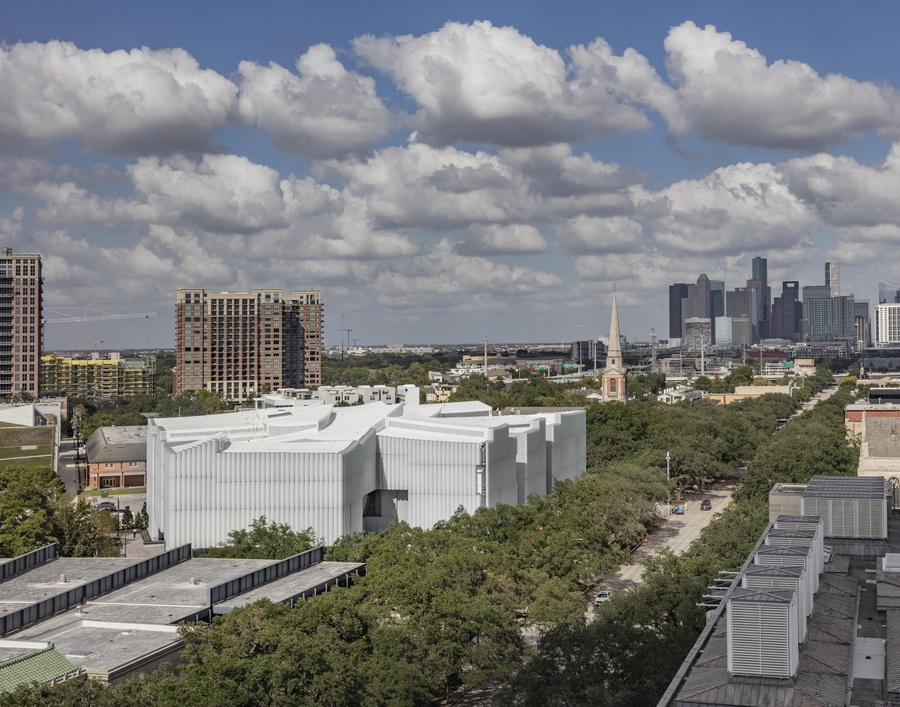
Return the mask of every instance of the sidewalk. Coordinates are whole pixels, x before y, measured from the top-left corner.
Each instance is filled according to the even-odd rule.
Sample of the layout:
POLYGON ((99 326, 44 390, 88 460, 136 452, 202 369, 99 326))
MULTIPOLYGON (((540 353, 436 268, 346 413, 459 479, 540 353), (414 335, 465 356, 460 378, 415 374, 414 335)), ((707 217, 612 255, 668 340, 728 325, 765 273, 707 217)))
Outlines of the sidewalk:
POLYGON ((154 556, 163 553, 166 547, 163 543, 147 545, 146 546, 139 532, 134 538, 131 531, 122 531, 121 537, 123 553, 119 557, 136 558, 145 558, 154 556))

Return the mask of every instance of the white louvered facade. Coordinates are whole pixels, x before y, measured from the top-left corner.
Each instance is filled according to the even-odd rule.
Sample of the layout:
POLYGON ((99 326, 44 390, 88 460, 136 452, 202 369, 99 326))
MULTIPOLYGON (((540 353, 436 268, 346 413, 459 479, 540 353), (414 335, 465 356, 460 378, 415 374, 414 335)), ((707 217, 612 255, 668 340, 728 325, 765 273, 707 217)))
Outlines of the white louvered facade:
POLYGON ((261 516, 299 530, 309 528, 328 543, 349 532, 380 529, 395 519, 426 528, 452 515, 460 506, 471 513, 481 506, 519 503, 530 494, 545 494, 555 479, 573 478, 585 470, 585 413, 578 411, 521 416, 491 417, 489 408, 477 402, 429 406, 373 404, 339 409, 326 404, 238 412, 217 416, 151 419, 148 429, 148 506, 151 533, 161 532, 169 546, 192 543, 194 547, 210 547, 226 540, 229 531, 244 528, 261 516))
POLYGON ((845 499, 841 498, 803 497, 801 507, 804 514, 821 516, 825 522, 827 536, 838 538, 887 538, 887 511, 884 499, 871 499, 857 498, 845 499))

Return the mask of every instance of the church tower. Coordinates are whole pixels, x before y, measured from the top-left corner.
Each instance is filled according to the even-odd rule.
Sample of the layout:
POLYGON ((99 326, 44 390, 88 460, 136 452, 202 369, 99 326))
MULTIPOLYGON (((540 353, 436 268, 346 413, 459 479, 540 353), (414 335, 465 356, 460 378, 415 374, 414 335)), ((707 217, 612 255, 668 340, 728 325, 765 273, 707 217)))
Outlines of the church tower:
POLYGON ((626 383, 626 370, 622 356, 616 295, 614 290, 612 302, 612 311, 606 365, 602 372, 602 392, 604 400, 619 400, 623 401, 627 400, 626 383))

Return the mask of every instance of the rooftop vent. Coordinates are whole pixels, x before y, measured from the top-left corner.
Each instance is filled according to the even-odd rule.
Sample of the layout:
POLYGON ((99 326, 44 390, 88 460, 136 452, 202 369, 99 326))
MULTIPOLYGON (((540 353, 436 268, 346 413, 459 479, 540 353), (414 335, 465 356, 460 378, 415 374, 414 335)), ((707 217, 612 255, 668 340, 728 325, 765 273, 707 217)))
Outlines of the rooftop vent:
POLYGON ((737 589, 729 600, 727 609, 728 647, 727 661, 728 671, 734 675, 790 678, 796 673, 799 661, 799 635, 797 619, 797 594, 790 591, 737 589))

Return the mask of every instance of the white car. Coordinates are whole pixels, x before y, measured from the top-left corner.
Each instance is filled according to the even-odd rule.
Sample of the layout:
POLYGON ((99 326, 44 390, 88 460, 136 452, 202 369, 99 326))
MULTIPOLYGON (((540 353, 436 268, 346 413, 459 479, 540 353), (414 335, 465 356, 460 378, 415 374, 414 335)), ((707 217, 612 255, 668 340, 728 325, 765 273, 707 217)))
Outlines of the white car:
POLYGON ((594 600, 594 605, 598 606, 607 601, 611 598, 612 591, 607 590, 601 590, 596 596, 594 600))

